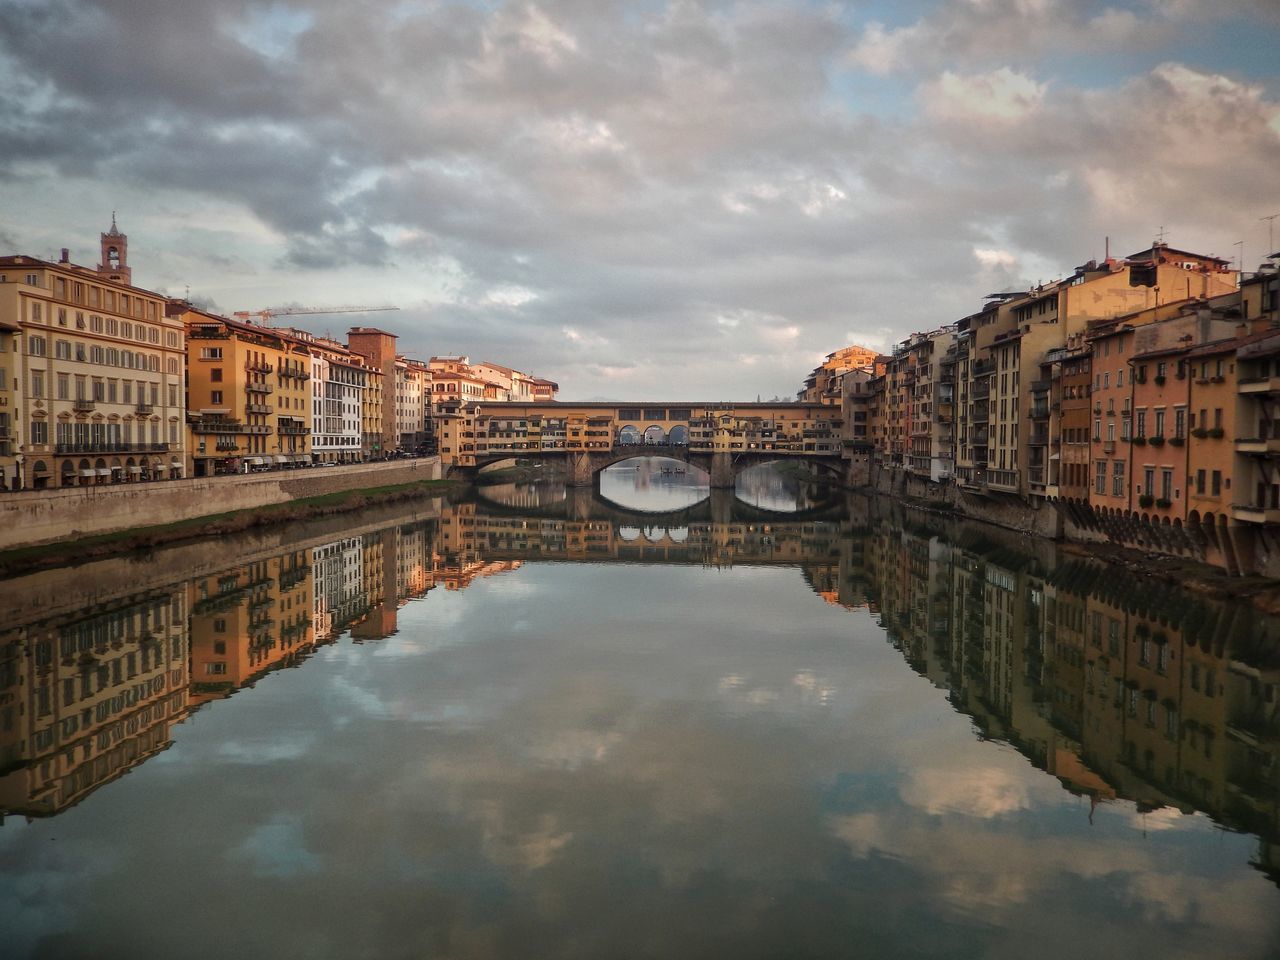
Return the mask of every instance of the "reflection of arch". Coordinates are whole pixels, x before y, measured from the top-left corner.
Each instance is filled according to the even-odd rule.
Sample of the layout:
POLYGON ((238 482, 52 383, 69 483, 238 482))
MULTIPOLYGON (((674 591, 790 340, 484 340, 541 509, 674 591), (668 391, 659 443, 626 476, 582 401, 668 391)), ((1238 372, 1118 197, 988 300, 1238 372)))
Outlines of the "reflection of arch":
POLYGON ((618 538, 622 541, 629 542, 637 540, 641 535, 641 528, 632 526, 618 526, 617 531, 618 538))
POLYGON ((651 542, 656 543, 661 542, 667 536, 667 531, 666 527, 648 526, 643 529, 644 537, 651 542))
POLYGON ((688 427, 679 424, 672 427, 668 436, 668 442, 673 445, 678 445, 683 446, 688 444, 688 427))
POLYGON ((643 439, 638 428, 633 425, 629 424, 624 426, 619 430, 617 442, 620 445, 628 446, 641 444, 643 439))
POLYGON ((686 525, 678 527, 668 528, 668 537, 674 543, 683 543, 687 541, 689 536, 689 529, 686 525))
POLYGON ((666 441, 666 433, 661 426, 655 424, 646 428, 643 435, 645 444, 664 444, 666 441))

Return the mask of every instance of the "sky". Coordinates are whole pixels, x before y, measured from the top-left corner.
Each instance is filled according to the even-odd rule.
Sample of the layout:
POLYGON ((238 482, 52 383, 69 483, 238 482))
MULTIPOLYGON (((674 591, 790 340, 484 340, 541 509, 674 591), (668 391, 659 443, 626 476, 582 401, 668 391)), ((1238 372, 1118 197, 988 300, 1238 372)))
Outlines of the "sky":
POLYGON ((976 311, 986 294, 1055 279, 1090 259, 1139 251, 1155 240, 1256 265, 1267 254, 1280 196, 1280 0, 880 0, 873 2, 686 0, 418 0, 360 5, 338 0, 262 4, 237 0, 0 0, 0 251, 97 263, 98 237, 116 210, 136 284, 227 312, 284 306, 397 305, 398 312, 304 317, 296 325, 341 337, 353 321, 391 330, 408 356, 466 353, 558 380, 562 399, 741 400, 792 394, 824 354, 854 342, 878 349, 976 311))

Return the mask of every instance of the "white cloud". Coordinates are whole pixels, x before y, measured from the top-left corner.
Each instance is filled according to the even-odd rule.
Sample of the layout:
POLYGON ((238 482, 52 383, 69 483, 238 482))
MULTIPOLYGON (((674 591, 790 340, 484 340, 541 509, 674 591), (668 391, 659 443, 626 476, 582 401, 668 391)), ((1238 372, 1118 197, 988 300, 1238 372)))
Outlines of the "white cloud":
POLYGON ((1040 108, 1048 86, 1005 66, 988 73, 964 75, 947 70, 935 81, 924 85, 919 95, 929 115, 939 120, 956 123, 985 122, 999 124, 1011 124, 1026 118, 1040 108))

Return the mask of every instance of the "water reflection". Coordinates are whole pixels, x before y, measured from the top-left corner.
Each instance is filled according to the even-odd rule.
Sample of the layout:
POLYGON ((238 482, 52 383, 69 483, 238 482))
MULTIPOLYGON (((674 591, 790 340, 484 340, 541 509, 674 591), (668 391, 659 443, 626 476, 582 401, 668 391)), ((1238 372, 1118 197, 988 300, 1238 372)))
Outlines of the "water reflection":
POLYGON ((681 461, 663 457, 646 457, 621 462, 602 471, 599 477, 599 490, 604 498, 622 507, 638 510, 659 512, 684 508, 703 500, 710 494, 709 481, 704 472, 681 461))
MULTIPOLYGON (((591 953, 836 953, 855 935, 878 955, 1022 953, 1020 933, 1083 924, 1109 949, 1136 942, 1177 955, 1270 955, 1277 893, 1256 880, 1277 875, 1280 625, 1269 615, 1147 582, 1016 539, 852 497, 785 521, 722 493, 645 520, 580 490, 504 505, 479 498, 354 529, 297 528, 273 544, 241 537, 225 546, 241 563, 222 565, 200 548, 8 581, 0 637, 0 805, 5 813, 45 819, 79 804, 80 817, 58 818, 58 862, 48 860, 48 836, 12 817, 3 832, 11 889, 0 919, 23 951, 59 941, 63 955, 91 954, 95 936, 119 940, 118 919, 142 914, 123 894, 144 877, 200 891, 229 857, 253 878, 219 893, 246 907, 269 894, 278 908, 246 930, 249 945, 315 926, 319 954, 349 955, 393 935, 444 948, 459 936, 485 954, 556 954, 587 936, 591 953), (73 914, 18 911, 18 890, 38 876, 101 908, 73 914), (315 924, 317 902, 336 920, 393 910, 398 897, 412 902, 389 931, 315 924), (644 950, 623 949, 637 923, 667 917, 644 950), (157 845, 115 846, 111 838, 154 836, 157 845), (206 828, 192 837, 190 812, 199 808, 206 828)), ((230 948, 195 906, 173 903, 175 932, 148 926, 142 951, 214 956, 230 948)), ((1070 938, 1052 938, 1040 955, 1070 955, 1070 938)))

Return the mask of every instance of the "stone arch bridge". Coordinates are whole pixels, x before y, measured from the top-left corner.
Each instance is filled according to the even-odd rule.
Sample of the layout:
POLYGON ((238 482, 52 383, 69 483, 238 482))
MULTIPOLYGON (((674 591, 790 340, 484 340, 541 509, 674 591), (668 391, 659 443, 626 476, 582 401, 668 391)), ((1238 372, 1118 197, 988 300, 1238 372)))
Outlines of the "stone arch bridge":
POLYGON ((708 474, 712 488, 731 488, 739 474, 750 467, 774 461, 796 460, 840 483, 848 472, 842 456, 843 424, 839 407, 814 403, 652 404, 554 402, 549 404, 499 403, 478 405, 442 426, 440 451, 447 473, 469 472, 512 459, 558 464, 570 486, 594 485, 605 468, 633 458, 661 456, 684 462, 708 474))

